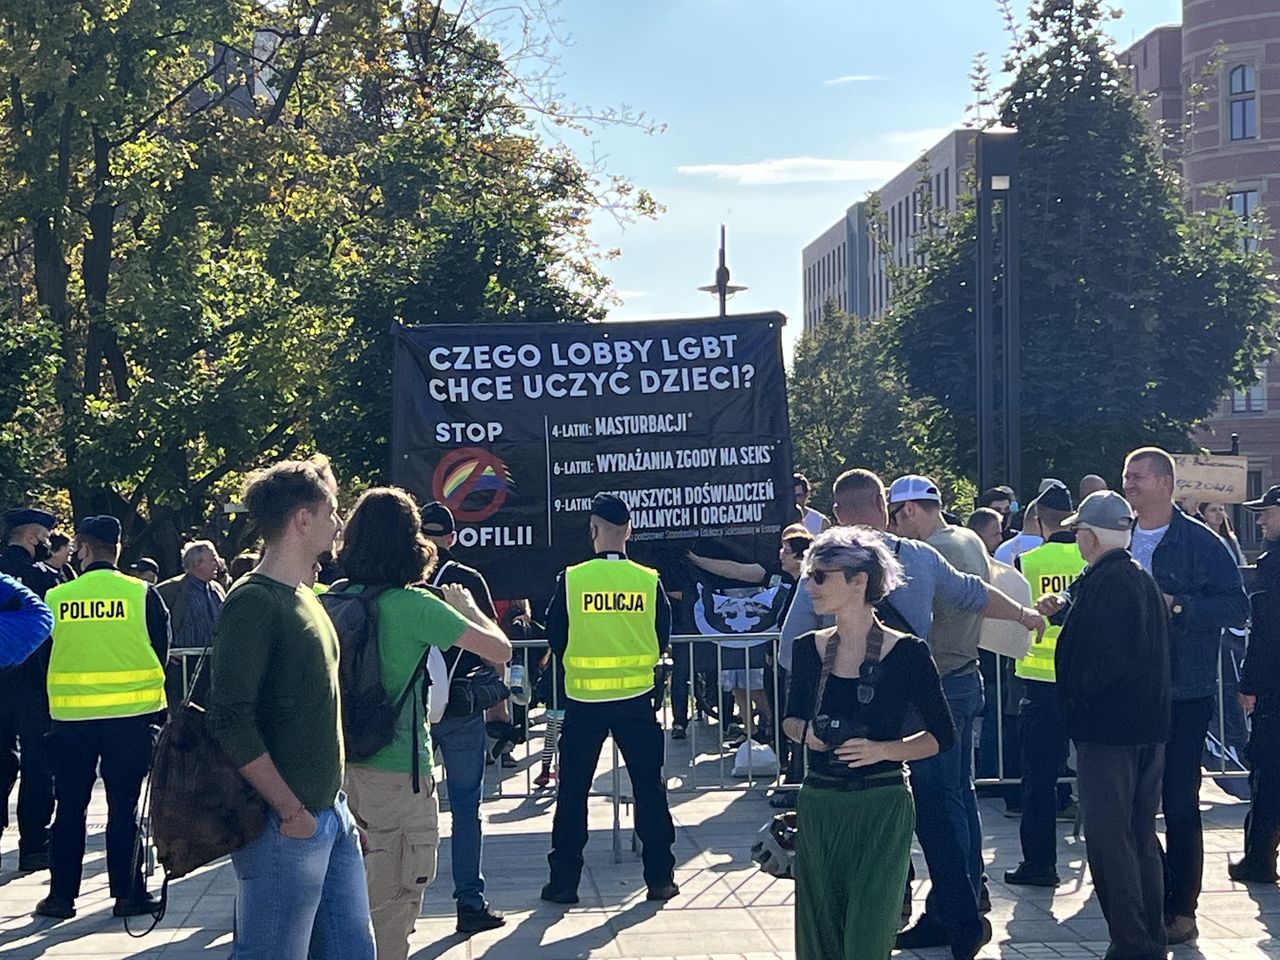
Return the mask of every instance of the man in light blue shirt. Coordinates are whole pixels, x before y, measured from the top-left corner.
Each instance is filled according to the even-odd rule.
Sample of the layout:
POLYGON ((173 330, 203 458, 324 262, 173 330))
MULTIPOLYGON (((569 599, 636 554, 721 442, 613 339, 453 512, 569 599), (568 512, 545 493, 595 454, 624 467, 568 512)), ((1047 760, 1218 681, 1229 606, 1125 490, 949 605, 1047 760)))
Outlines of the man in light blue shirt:
MULTIPOLYGON (((978 912, 979 891, 971 880, 967 854, 969 827, 964 797, 969 785, 956 747, 910 766, 917 811, 917 832, 933 883, 926 911, 915 926, 899 935, 898 947, 906 950, 949 945, 956 960, 972 958, 991 937, 991 927, 978 912)), ((861 469, 844 472, 834 483, 833 513, 839 525, 864 525, 877 529, 903 565, 907 580, 880 604, 879 617, 891 629, 907 630, 927 641, 932 624, 935 598, 964 612, 980 613, 985 617, 1022 622, 1028 630, 1043 631, 1044 621, 1034 609, 1024 607, 976 576, 958 572, 933 546, 888 534, 889 517, 885 489, 878 475, 861 469)), ((795 639, 804 634, 831 624, 831 620, 815 615, 805 579, 801 579, 781 633, 779 660, 789 670, 795 639)))

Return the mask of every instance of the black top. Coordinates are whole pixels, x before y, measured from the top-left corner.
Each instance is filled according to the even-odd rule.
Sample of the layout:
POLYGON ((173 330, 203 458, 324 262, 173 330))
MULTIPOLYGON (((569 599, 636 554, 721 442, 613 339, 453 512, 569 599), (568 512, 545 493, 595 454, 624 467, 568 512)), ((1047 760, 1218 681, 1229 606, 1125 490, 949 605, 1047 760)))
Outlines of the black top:
POLYGON ((1238 686, 1240 693, 1266 698, 1259 708, 1270 714, 1280 707, 1280 552, 1270 550, 1258 559, 1256 567, 1257 571, 1256 590, 1251 596, 1251 627, 1249 633, 1247 650, 1238 686))
MULTIPOLYGON (((487 582, 479 571, 456 560, 446 548, 438 548, 439 564, 429 583, 440 586, 451 584, 461 585, 470 592, 477 606, 490 620, 497 621, 497 615, 487 582)), ((442 654, 447 666, 452 670, 457 662, 456 676, 467 676, 488 665, 480 656, 455 646, 442 654)))
MULTIPOLYGON (((556 588, 546 612, 546 632, 548 643, 556 658, 562 661, 568 645, 568 608, 564 572, 558 575, 556 588)), ((661 581, 658 582, 655 625, 660 653, 665 653, 669 645, 671 630, 671 607, 661 581)), ((625 559, 625 554, 610 551, 595 554, 595 558, 614 559, 625 559)), ((649 697, 650 690, 638 696, 649 697)))
POLYGON ((1170 648, 1167 608, 1157 586, 1126 550, 1113 550, 1094 560, 1071 586, 1069 608, 1055 651, 1056 690, 1065 732, 1077 742, 1111 745, 1137 745, 1167 742, 1169 732, 1171 691, 1170 648))
MULTIPOLYGON (((47 673, 51 651, 51 645, 47 639, 21 664, 0 671, 0 702, 16 716, 48 717, 47 686, 47 673)), ((0 551, 0 571, 16 579, 43 600, 48 590, 62 583, 62 576, 44 563, 35 561, 30 553, 21 545, 9 544, 0 551)))
MULTIPOLYGON (((930 732, 938 742, 940 752, 948 750, 955 742, 955 729, 950 709, 943 693, 937 669, 925 643, 914 636, 901 637, 881 660, 874 697, 869 704, 860 704, 857 695, 858 679, 831 674, 825 688, 822 707, 816 714, 846 719, 867 729, 867 739, 875 741, 899 740, 920 732, 930 732)), ((822 667, 814 632, 799 637, 795 643, 787 702, 787 717, 811 721, 815 715, 814 702, 822 667)), ((829 752, 809 752, 809 774, 818 780, 837 774, 841 780, 903 770, 903 763, 886 761, 851 771, 832 767, 841 763, 829 752)))

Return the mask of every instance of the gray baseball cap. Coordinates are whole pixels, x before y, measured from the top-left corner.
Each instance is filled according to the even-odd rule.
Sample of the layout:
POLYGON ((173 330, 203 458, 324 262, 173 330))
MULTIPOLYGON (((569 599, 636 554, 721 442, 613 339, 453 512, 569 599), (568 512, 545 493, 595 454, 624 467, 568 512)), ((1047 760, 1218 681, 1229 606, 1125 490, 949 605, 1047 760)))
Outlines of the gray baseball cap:
POLYGON ((1069 527, 1082 524, 1102 529, 1115 530, 1130 530, 1134 519, 1134 515, 1129 503, 1118 492, 1107 490, 1092 493, 1080 503, 1078 510, 1063 521, 1063 526, 1069 527))

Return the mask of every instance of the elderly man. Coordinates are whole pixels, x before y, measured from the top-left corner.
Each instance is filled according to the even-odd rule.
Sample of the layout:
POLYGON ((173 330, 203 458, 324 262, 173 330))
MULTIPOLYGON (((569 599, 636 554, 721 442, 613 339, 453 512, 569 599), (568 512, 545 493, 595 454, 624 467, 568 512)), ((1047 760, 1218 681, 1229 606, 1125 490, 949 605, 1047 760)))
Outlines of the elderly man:
MULTIPOLYGON (((182 552, 183 574, 160 583, 156 589, 170 611, 174 647, 203 650, 210 644, 225 600, 225 592, 217 578, 224 565, 213 543, 207 540, 196 540, 185 545, 182 552)), ((175 707, 182 702, 185 694, 180 659, 170 659, 166 674, 166 691, 169 703, 175 707)), ((197 690, 193 692, 194 699, 200 703, 208 689, 208 671, 202 671, 197 690)))
POLYGON ((1155 578, 1170 614, 1169 630, 1172 670, 1171 730, 1166 749, 1162 804, 1165 820, 1165 910, 1169 944, 1185 943, 1199 935, 1195 919, 1203 872, 1203 832, 1199 801, 1202 774, 1201 757, 1213 710, 1217 685, 1222 630, 1245 623, 1250 613, 1239 569, 1224 542, 1209 527, 1178 509, 1173 502, 1174 461, 1166 451, 1151 446, 1133 451, 1126 460, 1123 477, 1124 495, 1137 514, 1130 549, 1133 559, 1155 578))
POLYGON ((1066 733, 1076 742, 1078 779, 1089 866, 1112 941, 1107 957, 1161 960, 1165 956, 1164 883, 1155 821, 1161 798, 1165 744, 1169 732, 1171 685, 1167 608, 1156 585, 1128 553, 1132 515, 1128 503, 1117 493, 1106 491, 1091 494, 1064 523, 1076 531, 1076 544, 1088 567, 1070 586, 1069 600, 1060 593, 1043 596, 1038 609, 1049 616, 1069 604, 1055 654, 1057 695, 1066 733))

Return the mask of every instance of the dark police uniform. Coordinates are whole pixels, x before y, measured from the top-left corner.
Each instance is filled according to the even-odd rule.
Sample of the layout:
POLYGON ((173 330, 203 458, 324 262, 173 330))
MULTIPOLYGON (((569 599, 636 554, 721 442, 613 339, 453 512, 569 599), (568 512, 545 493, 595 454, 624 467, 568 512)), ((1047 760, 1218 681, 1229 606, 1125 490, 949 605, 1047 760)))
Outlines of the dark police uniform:
MULTIPOLYGON (((134 859, 139 798, 152 756, 152 724, 162 719, 166 705, 163 664, 167 660, 170 642, 169 614, 153 586, 121 573, 112 562, 96 562, 88 565, 78 579, 53 589, 47 598, 54 617, 53 644, 48 675, 57 812, 52 829, 50 895, 36 907, 39 915, 66 919, 74 915, 74 901, 79 894, 86 837, 86 816, 95 780, 101 775, 107 799, 106 856, 110 888, 116 917, 149 913, 156 904, 147 897, 140 862, 134 859)), ((118 542, 120 525, 112 517, 91 517, 82 522, 77 532, 109 543, 118 542)))
MULTIPOLYGON (((48 864, 49 826, 55 808, 47 738, 50 723, 45 687, 50 645, 47 639, 28 659, 18 666, 0 670, 0 833, 8 826, 8 802, 14 786, 18 784, 17 820, 19 831, 19 869, 30 871, 45 869, 48 864)), ((37 560, 21 545, 6 545, 0 555, 0 572, 10 575, 43 600, 48 590, 64 581, 59 573, 37 560)), ((5 534, 17 527, 35 523, 50 530, 57 523, 54 515, 38 510, 11 510, 4 515, 5 534)))
MULTIPOLYGON (((627 559, 623 553, 606 552, 562 572, 547 613, 548 643, 565 668, 565 716, 559 742, 560 758, 559 787, 553 826, 549 882, 542 892, 543 899, 575 904, 587 837, 587 801, 604 740, 612 735, 624 759, 634 792, 636 831, 642 843, 643 871, 650 899, 664 900, 674 896, 674 833, 662 772, 664 738, 653 709, 654 667, 669 643, 671 608, 656 572, 627 559)), ((619 526, 627 522, 626 507, 616 498, 598 497, 592 512, 619 526)))
MULTIPOLYGON (((1234 881, 1272 883, 1277 880, 1277 850, 1280 846, 1280 551, 1273 546, 1257 560, 1255 590, 1251 596, 1251 623, 1246 654, 1239 683, 1239 692, 1256 698, 1251 715, 1251 730, 1246 753, 1250 770, 1251 806, 1245 822, 1244 859, 1229 866, 1229 874, 1234 881)), ((1262 499, 1244 504, 1247 508, 1257 511, 1280 505, 1280 486, 1271 488, 1262 499)))

